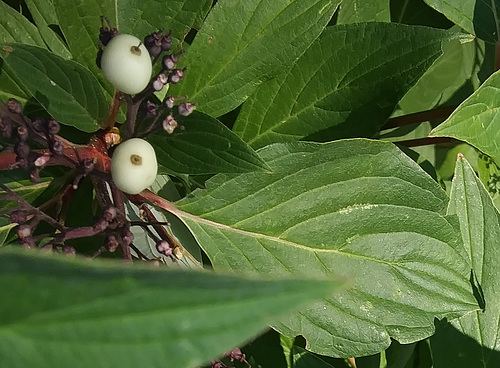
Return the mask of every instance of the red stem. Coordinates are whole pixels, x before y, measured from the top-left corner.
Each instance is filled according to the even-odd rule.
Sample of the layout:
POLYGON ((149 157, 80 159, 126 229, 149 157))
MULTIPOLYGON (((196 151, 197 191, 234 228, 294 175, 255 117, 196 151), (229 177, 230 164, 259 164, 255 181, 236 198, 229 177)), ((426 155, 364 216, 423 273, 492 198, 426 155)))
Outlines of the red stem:
POLYGON ((383 130, 403 126, 430 121, 434 120, 447 118, 458 106, 443 106, 435 109, 401 116, 389 119, 385 125, 380 129, 383 130))

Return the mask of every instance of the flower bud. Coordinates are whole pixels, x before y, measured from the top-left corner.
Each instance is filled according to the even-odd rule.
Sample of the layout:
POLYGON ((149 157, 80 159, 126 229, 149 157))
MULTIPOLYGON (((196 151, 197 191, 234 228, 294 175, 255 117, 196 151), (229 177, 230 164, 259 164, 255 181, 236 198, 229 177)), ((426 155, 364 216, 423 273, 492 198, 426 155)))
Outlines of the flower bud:
POLYGON ((13 129, 12 125, 12 121, 10 117, 6 116, 2 117, 0 117, 0 131, 3 137, 9 139, 7 138, 11 138, 13 129))
POLYGON ((29 225, 20 225, 17 230, 17 234, 18 238, 22 240, 23 239, 31 236, 32 233, 31 228, 29 225))
POLYGON ((46 130, 46 124, 43 119, 39 118, 34 118, 31 123, 34 130, 35 131, 39 133, 44 133, 46 130))
POLYGON ((58 140, 55 140, 49 147, 52 153, 58 155, 62 154, 64 148, 62 142, 58 140))
POLYGON ((171 34, 172 36, 172 30, 170 30, 168 34, 163 36, 160 41, 162 51, 168 51, 171 49, 172 43, 172 39, 171 34))
POLYGON ((13 211, 10 215, 10 220, 12 223, 16 223, 21 224, 27 221, 27 214, 25 211, 19 210, 15 210, 17 211, 13 211))
POLYGON ((63 248, 63 253, 68 256, 72 256, 76 255, 76 249, 74 247, 66 245, 64 245, 63 248))
POLYGON ((168 134, 172 134, 177 126, 178 126, 178 124, 172 115, 168 115, 164 120, 162 124, 163 124, 163 128, 168 134))
POLYGON ((167 108, 172 109, 175 103, 175 98, 173 96, 169 96, 164 100, 164 104, 167 108))
POLYGON ((17 136, 18 136, 20 140, 25 141, 28 137, 28 135, 29 133, 27 128, 23 126, 19 126, 17 129, 17 136))
POLYGON ((10 98, 7 103, 7 107, 10 112, 17 114, 21 114, 22 112, 22 107, 21 103, 17 100, 13 98, 10 98))
POLYGON ((171 84, 175 84, 179 83, 182 78, 184 77, 184 73, 185 69, 173 69, 168 75, 167 81, 171 84))
POLYGON ((49 134, 54 135, 58 133, 60 129, 60 126, 58 122, 54 119, 50 119, 47 124, 47 130, 49 134))
POLYGON ((30 177, 30 181, 36 184, 40 182, 40 169, 38 168, 34 169, 36 170, 31 171, 29 177, 30 177))
POLYGON ((183 103, 178 105, 178 111, 179 115, 183 116, 187 116, 191 114, 194 110, 195 106, 194 104, 187 102, 183 103))
POLYGON ((168 242, 164 240, 161 240, 163 241, 159 241, 156 245, 156 248, 158 252, 166 256, 171 256, 172 254, 172 249, 168 242))
POLYGON ((26 142, 22 141, 18 142, 17 142, 14 147, 14 152, 16 153, 17 157, 18 158, 22 158, 26 159, 28 156, 30 152, 30 148, 28 144, 26 142))
POLYGON ((117 28, 112 27, 109 18, 101 16, 101 25, 99 37, 99 40, 103 46, 106 46, 112 38, 119 34, 117 28))
POLYGON ((145 105, 145 113, 147 117, 152 117, 156 116, 157 109, 157 105, 152 102, 148 101, 147 101, 145 105))
POLYGON ((118 247, 119 247, 119 243, 115 235, 108 235, 105 241, 105 245, 108 251, 112 253, 115 252, 118 247))

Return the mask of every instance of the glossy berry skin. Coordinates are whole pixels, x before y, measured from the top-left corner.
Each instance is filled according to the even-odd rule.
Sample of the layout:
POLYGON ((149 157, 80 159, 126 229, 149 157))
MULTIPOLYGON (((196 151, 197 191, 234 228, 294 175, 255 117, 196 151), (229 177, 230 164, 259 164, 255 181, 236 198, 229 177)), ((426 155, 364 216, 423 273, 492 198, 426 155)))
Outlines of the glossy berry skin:
POLYGON ((122 191, 129 194, 137 194, 151 185, 155 180, 157 173, 157 162, 155 153, 153 147, 145 140, 138 138, 132 138, 118 145, 113 154, 111 161, 111 174, 116 187, 122 191))
POLYGON ((103 52, 100 63, 103 72, 105 76, 113 85, 119 91, 129 94, 136 94, 142 91, 148 84, 150 80, 152 72, 152 64, 150 56, 147 50, 140 40, 134 36, 126 34, 119 34, 110 40, 103 52))

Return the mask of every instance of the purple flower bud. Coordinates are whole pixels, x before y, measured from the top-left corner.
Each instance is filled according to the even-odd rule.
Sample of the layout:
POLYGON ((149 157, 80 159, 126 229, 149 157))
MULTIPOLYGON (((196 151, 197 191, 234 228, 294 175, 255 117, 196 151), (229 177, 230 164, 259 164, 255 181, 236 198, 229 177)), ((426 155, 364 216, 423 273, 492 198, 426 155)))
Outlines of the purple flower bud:
POLYGON ((173 69, 176 65, 177 62, 174 60, 173 55, 165 55, 162 60, 162 65, 165 70, 169 70, 173 69))
POLYGON ((35 243, 32 237, 30 236, 21 240, 21 247, 28 249, 34 248, 35 247, 35 243))
POLYGON ((172 39, 171 34, 172 36, 172 30, 170 30, 168 34, 163 36, 161 39, 161 50, 164 51, 168 51, 171 49, 172 43, 172 39))
POLYGON ((119 247, 119 243, 115 235, 108 235, 105 241, 105 245, 108 251, 112 253, 115 252, 118 247, 119 247))
POLYGON ((117 28, 112 27, 109 18, 101 16, 101 25, 99 37, 99 40, 103 46, 106 46, 112 38, 119 34, 117 28))
POLYGON ((17 136, 23 141, 25 141, 28 137, 28 135, 29 133, 27 128, 23 126, 19 126, 17 129, 17 136))
POLYGON ((72 256, 76 255, 76 249, 74 247, 65 245, 64 247, 63 245, 63 253, 68 256, 72 256))
POLYGON ((172 84, 176 84, 180 82, 180 80, 184 77, 184 73, 185 69, 173 69, 168 75, 168 83, 172 84))
POLYGON ((131 244, 133 242, 134 238, 133 234, 132 233, 129 229, 123 229, 122 234, 121 234, 124 245, 127 246, 131 244))
POLYGON ((25 211, 19 210, 15 210, 17 211, 13 211, 10 215, 10 220, 12 223, 16 223, 21 224, 27 221, 27 214, 25 211))
POLYGON ((115 219, 117 215, 117 211, 116 207, 112 206, 108 206, 103 212, 103 218, 108 222, 110 222, 115 219))
POLYGON ((158 252, 166 256, 171 256, 172 254, 172 249, 168 242, 164 240, 161 240, 163 241, 159 241, 156 245, 156 248, 158 252))
POLYGON ((3 137, 6 138, 11 138, 13 129, 12 125, 12 121, 10 117, 6 116, 2 117, 0 117, 0 131, 3 137))
POLYGON ((167 77, 163 74, 159 74, 153 82, 153 87, 156 91, 160 91, 164 86, 167 82, 167 77))
POLYGON ((53 135, 58 133, 60 129, 60 126, 58 122, 54 119, 50 119, 47 123, 47 130, 49 134, 53 135))
POLYGON ((169 134, 172 134, 177 126, 178 126, 178 124, 172 115, 168 115, 164 120, 162 124, 163 125, 163 129, 169 134))
POLYGON ((56 140, 50 145, 50 149, 53 154, 59 155, 63 153, 63 149, 64 149, 62 142, 58 140, 56 140))
POLYGON ((161 53, 162 49, 162 44, 161 40, 163 36, 163 34, 160 30, 159 32, 154 32, 151 34, 145 37, 144 41, 144 45, 150 54, 151 56, 155 57, 159 55, 161 53))
POLYGON ((32 233, 31 228, 29 225, 20 225, 17 230, 17 234, 18 238, 22 240, 23 239, 31 236, 32 233))
POLYGON ((36 118, 32 120, 32 126, 35 131, 41 133, 45 132, 46 128, 46 123, 40 118, 36 118))
POLYGON ((40 169, 38 168, 34 169, 36 170, 31 171, 29 177, 30 177, 30 181, 34 183, 39 183, 40 181, 40 169))
POLYGON ((97 160, 94 156, 94 158, 86 158, 82 160, 81 165, 85 173, 87 174, 93 170, 97 160))
POLYGON ((19 142, 14 145, 14 151, 16 154, 18 159, 19 158, 27 158, 30 152, 30 148, 28 144, 26 142, 22 141, 19 142))
POLYGON ((186 102, 178 105, 178 111, 179 115, 183 116, 187 116, 191 114, 194 110, 195 109, 195 105, 189 102, 186 102))
POLYGON ((147 118, 148 117, 152 117, 156 116, 157 110, 157 105, 154 103, 150 101, 147 101, 145 105, 145 110, 147 118))
POLYGON ((175 98, 173 96, 169 96, 164 100, 164 104, 167 108, 172 109, 175 103, 175 98))
POLYGON ((28 160, 25 158, 21 158, 17 157, 16 162, 18 167, 22 169, 28 169, 28 160))
POLYGON ((22 110, 22 106, 20 102, 17 100, 13 98, 12 98, 8 100, 7 105, 8 110, 13 113, 20 114, 21 114, 22 110))
POLYGON ((231 361, 238 360, 236 361, 244 362, 246 357, 245 358, 245 354, 243 354, 239 348, 235 348, 229 352, 228 357, 229 357, 231 361))

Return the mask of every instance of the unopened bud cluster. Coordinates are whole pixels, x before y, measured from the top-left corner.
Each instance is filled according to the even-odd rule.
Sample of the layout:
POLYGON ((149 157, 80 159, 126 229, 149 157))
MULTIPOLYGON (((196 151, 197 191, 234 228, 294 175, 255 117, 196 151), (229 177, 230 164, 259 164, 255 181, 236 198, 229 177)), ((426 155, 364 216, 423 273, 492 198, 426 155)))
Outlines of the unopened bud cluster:
POLYGON ((22 103, 14 99, 9 99, 5 105, 6 109, 5 113, 0 116, 0 133, 2 137, 11 142, 16 161, 12 168, 18 168, 30 170, 30 179, 34 182, 39 182, 39 172, 48 162, 50 155, 45 159, 41 159, 42 156, 31 149, 30 145, 31 140, 36 141, 46 146, 52 154, 59 155, 63 153, 64 145, 56 138, 60 128, 59 123, 54 119, 40 119, 42 118, 29 119, 23 115, 22 103))

